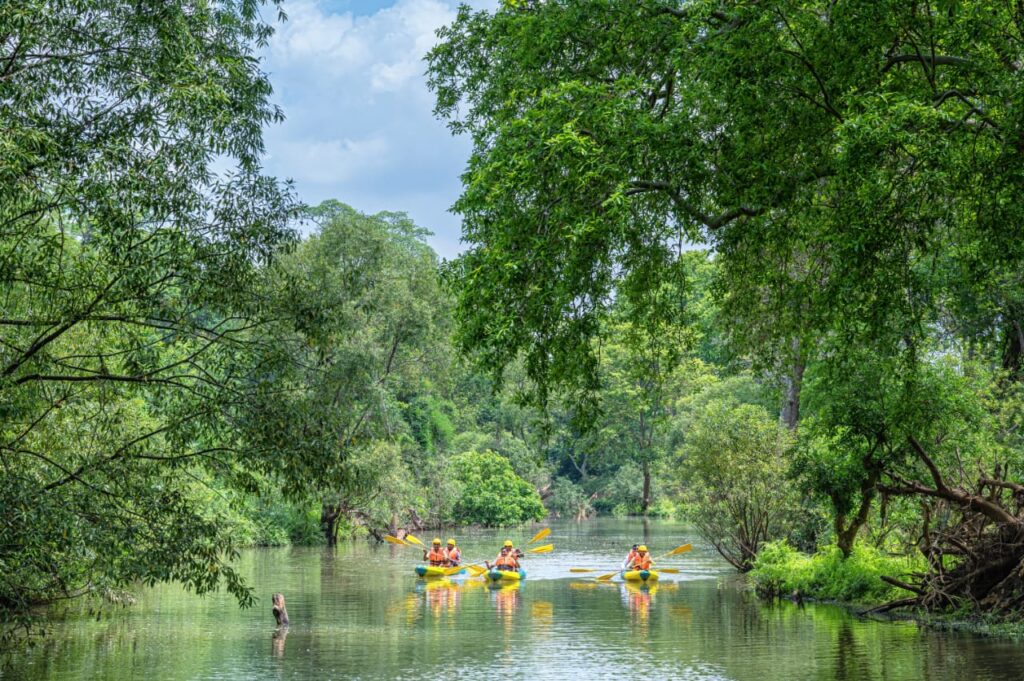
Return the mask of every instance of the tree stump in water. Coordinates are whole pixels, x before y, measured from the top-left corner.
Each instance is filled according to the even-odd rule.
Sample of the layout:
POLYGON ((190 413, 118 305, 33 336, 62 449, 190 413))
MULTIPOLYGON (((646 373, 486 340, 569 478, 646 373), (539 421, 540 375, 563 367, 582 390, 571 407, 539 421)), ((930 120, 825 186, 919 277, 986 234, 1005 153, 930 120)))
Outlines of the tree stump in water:
POLYGON ((272 596, 272 602, 273 606, 272 611, 278 626, 281 627, 287 627, 289 624, 289 619, 286 608, 284 595, 280 593, 274 593, 272 596))

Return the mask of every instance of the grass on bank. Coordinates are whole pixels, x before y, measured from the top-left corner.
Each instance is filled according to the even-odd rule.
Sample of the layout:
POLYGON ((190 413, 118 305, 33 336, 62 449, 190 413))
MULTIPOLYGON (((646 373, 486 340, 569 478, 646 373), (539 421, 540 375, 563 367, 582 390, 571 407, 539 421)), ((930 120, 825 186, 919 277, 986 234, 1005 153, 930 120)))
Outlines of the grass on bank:
POLYGON ((825 601, 837 601, 856 604, 878 604, 905 596, 905 592, 882 581, 882 575, 903 578, 907 573, 924 569, 922 559, 913 557, 889 556, 871 546, 858 545, 847 560, 836 546, 824 547, 813 555, 803 554, 783 541, 768 544, 761 551, 749 576, 757 593, 763 597, 771 598, 799 593, 802 597, 825 601))

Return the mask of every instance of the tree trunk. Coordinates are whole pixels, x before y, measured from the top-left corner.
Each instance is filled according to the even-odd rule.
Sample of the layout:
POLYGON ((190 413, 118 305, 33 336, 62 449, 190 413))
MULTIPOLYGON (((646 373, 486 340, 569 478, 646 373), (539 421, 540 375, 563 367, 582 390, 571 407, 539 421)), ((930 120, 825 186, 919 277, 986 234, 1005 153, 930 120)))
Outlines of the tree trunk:
POLYGON ((643 485, 641 511, 643 516, 647 516, 651 503, 651 467, 649 461, 644 461, 642 465, 643 477, 643 485))
POLYGON ((857 513, 844 528, 845 514, 836 514, 835 526, 837 545, 843 554, 844 558, 849 558, 852 552, 859 531, 867 522, 872 503, 877 493, 877 476, 871 475, 867 484, 862 486, 861 495, 861 503, 857 513))
POLYGON ((338 520, 341 514, 341 509, 340 505, 323 504, 320 522, 322 530, 324 533, 325 539, 328 546, 336 546, 337 542, 338 520))
POLYGON ((1002 360, 1002 366, 1010 375, 1011 379, 1017 379, 1024 378, 1024 363, 1022 359, 1024 355, 1024 328, 1019 319, 1013 319, 1006 322, 1004 334, 1004 346, 1002 360))
POLYGON ((799 340, 793 339, 791 346, 793 354, 788 374, 783 377, 785 395, 780 415, 780 422, 792 431, 797 427, 800 415, 800 397, 805 367, 805 362, 801 352, 799 340))

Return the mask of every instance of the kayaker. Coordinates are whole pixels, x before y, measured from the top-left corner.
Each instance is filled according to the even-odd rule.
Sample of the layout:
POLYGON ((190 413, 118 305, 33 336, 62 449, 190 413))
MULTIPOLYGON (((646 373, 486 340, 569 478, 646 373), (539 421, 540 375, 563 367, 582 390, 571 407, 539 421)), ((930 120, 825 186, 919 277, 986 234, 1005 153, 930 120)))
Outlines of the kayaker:
MULTIPOLYGON (((503 545, 498 556, 494 562, 493 567, 503 571, 515 571, 519 569, 519 563, 516 555, 514 551, 514 546, 510 540, 506 540, 503 545)), ((485 561, 486 568, 491 569, 491 564, 485 561)))
POLYGON ((455 540, 450 538, 447 542, 446 556, 447 566, 452 567, 459 566, 461 563, 461 551, 457 546, 455 540))
POLYGON ((628 569, 637 555, 638 544, 633 544, 629 552, 624 560, 621 565, 622 569, 628 569))
POLYGON ((646 545, 639 545, 637 549, 636 555, 630 564, 630 569, 635 570, 650 570, 653 564, 647 549, 646 545))
POLYGON ((509 548, 510 553, 514 556, 517 560, 521 558, 525 555, 522 550, 514 546, 510 540, 506 540, 503 546, 509 548))
POLYGON ((446 553, 442 547, 440 538, 434 538, 431 543, 431 548, 428 550, 424 549, 424 560, 428 561, 431 566, 446 566, 447 557, 446 553))

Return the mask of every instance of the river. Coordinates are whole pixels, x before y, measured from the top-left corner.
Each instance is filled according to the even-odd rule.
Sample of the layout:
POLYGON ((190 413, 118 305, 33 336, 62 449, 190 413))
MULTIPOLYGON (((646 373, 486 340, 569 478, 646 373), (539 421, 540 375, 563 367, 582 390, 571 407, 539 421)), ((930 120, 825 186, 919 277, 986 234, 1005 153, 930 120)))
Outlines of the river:
MULTIPOLYGON (((839 607, 823 605, 766 604, 757 600, 716 554, 681 524, 604 519, 583 523, 552 523, 555 553, 526 558, 527 580, 518 588, 491 589, 478 582, 424 582, 412 574, 419 555, 410 549, 358 541, 336 547, 247 550, 239 565, 260 594, 259 606, 242 611, 226 593, 200 598, 172 585, 139 590, 137 605, 75 616, 53 625, 45 641, 16 655, 0 671, 0 679, 118 680, 379 679, 500 679, 503 675, 528 679, 727 679, 739 681, 795 680, 928 679, 1020 680, 1024 675, 1024 645, 1005 640, 923 630, 912 624, 861 620, 839 607), (568 567, 614 568, 632 542, 647 542, 654 556, 691 541, 694 551, 659 564, 683 569, 651 590, 572 577, 568 567), (274 591, 284 592, 292 624, 286 634, 275 630, 269 600, 274 591)), ((519 542, 531 537, 537 527, 510 531, 474 531, 457 534, 467 559, 491 557, 506 534, 519 542)))

